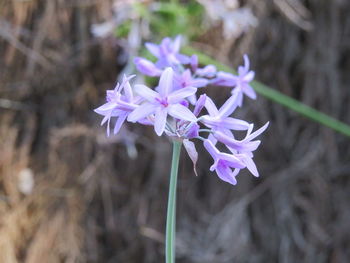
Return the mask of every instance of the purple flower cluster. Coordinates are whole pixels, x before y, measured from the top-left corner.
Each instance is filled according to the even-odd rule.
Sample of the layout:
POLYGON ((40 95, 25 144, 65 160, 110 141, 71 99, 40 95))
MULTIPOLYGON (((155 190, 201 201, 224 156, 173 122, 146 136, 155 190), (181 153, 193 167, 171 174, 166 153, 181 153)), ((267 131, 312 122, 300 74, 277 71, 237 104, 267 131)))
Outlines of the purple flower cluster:
POLYGON ((205 148, 214 160, 210 170, 216 172, 220 179, 234 185, 237 183, 236 178, 240 170, 246 168, 255 176, 259 176, 257 169, 253 160, 253 152, 258 148, 260 141, 254 139, 268 128, 268 123, 253 132, 253 124, 231 117, 234 111, 243 104, 243 94, 255 100, 256 94, 250 84, 254 77, 254 72, 249 69, 249 60, 247 55, 244 56, 244 66, 238 67, 238 76, 225 72, 217 71, 215 66, 210 65, 200 68, 198 64, 198 59, 196 55, 189 57, 180 53, 181 36, 174 39, 166 38, 158 45, 151 43, 146 43, 146 47, 158 60, 154 63, 142 57, 135 58, 134 62, 138 71, 145 75, 153 77, 159 77, 158 85, 153 89, 144 85, 130 85, 130 81, 134 76, 124 76, 123 81, 112 90, 107 90, 106 103, 94 110, 103 117, 101 125, 107 122, 107 135, 110 135, 110 123, 112 116, 116 118, 113 134, 117 134, 124 121, 154 126, 155 133, 159 136, 163 134, 182 141, 195 167, 198 156, 193 140, 198 139, 202 141, 205 148), (232 94, 222 106, 218 109, 211 98, 199 90, 210 85, 232 87, 232 94), (246 133, 242 140, 237 138, 237 131, 246 133), (223 152, 217 148, 220 144, 227 151, 223 152), (198 93, 202 94, 197 98, 198 93))

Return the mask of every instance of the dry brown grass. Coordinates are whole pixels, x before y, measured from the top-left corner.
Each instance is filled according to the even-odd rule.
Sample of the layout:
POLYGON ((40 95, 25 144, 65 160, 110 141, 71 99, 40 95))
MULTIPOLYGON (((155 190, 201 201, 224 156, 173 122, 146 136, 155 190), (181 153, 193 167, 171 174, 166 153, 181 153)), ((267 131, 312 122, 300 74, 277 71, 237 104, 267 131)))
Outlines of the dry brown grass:
POLYGON ((25 195, 19 191, 19 173, 30 166, 30 157, 29 152, 30 140, 18 144, 19 137, 17 128, 11 128, 8 120, 1 119, 0 142, 2 152, 0 160, 0 176, 1 197, 0 208, 0 262, 9 263, 23 262, 27 263, 48 262, 81 262, 83 234, 81 227, 82 206, 79 188, 72 186, 66 189, 68 178, 73 175, 66 169, 62 169, 65 163, 57 163, 44 173, 34 171, 35 184, 32 193, 25 195))
MULTIPOLYGON (((162 262, 166 197, 169 163, 170 148, 167 141, 153 137, 149 130, 134 129, 138 156, 133 161, 128 157, 121 139, 107 140, 102 129, 97 128, 99 120, 90 110, 101 102, 105 89, 111 87, 119 70, 115 59, 119 49, 111 39, 99 42, 91 38, 89 31, 90 24, 110 17, 111 1, 72 1, 56 0, 0 1, 0 263, 83 262, 162 262), (19 188, 21 181, 20 172, 29 167, 34 176, 34 188, 30 194, 23 194, 19 188)), ((178 263, 271 262, 348 262, 350 258, 349 169, 350 149, 348 139, 317 126, 260 97, 256 103, 250 102, 239 114, 259 125, 271 119, 271 127, 264 136, 263 144, 256 158, 263 178, 256 180, 243 173, 239 178, 239 186, 233 189, 208 173, 209 157, 202 151, 198 177, 193 176, 191 164, 183 157, 180 172, 178 210, 178 263)), ((222 48, 217 54, 227 62, 239 63, 242 54, 249 51, 259 79, 280 90, 345 121, 350 123, 349 74, 350 65, 349 46, 349 19, 350 5, 345 1, 269 1, 269 5, 252 0, 252 4, 260 21, 259 27, 235 42, 225 43, 210 41, 214 37, 204 37, 200 47, 222 48), (305 32, 305 21, 298 19, 290 22, 298 12, 313 25, 313 30, 305 32), (304 11, 305 5, 311 12, 304 11)), ((220 101, 227 95, 213 94, 220 101)), ((217 32, 211 32, 210 36, 217 36, 217 32)))

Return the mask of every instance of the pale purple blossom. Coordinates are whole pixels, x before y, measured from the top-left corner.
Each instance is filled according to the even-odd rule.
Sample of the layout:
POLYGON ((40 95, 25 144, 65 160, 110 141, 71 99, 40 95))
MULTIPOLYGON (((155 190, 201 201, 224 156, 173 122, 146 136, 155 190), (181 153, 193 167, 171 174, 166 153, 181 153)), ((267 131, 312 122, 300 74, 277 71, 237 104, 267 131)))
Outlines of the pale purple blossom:
POLYGON ((237 94, 238 106, 242 107, 243 99, 243 94, 247 95, 250 99, 256 99, 256 94, 253 88, 251 87, 250 82, 254 79, 255 73, 249 69, 250 64, 248 56, 244 54, 244 66, 238 66, 238 76, 225 72, 217 72, 216 79, 212 81, 214 84, 222 86, 234 87, 231 94, 237 94))
POLYGON ((192 55, 190 58, 190 65, 193 72, 197 72, 196 71, 198 68, 198 56, 196 55, 192 55))
POLYGON ((215 76, 217 72, 217 70, 215 66, 213 65, 208 65, 203 68, 198 68, 196 71, 196 75, 200 76, 201 77, 211 78, 215 77, 215 76))
MULTIPOLYGON (((258 171, 254 162, 252 159, 253 157, 253 152, 257 149, 261 142, 260 140, 253 140, 267 129, 269 122, 267 122, 264 126, 252 133, 253 128, 253 124, 250 125, 246 135, 242 140, 238 140, 233 137, 223 133, 219 131, 214 133, 215 138, 222 143, 245 164, 246 168, 256 177, 260 176, 259 175, 258 171)), ((239 170, 236 171, 239 172, 239 170)))
POLYGON ((195 107, 193 111, 194 115, 197 116, 198 116, 201 111, 205 106, 206 101, 207 97, 206 94, 202 94, 197 101, 195 105, 195 107))
POLYGON ((158 136, 162 135, 165 129, 168 114, 177 119, 196 122, 196 118, 191 111, 180 103, 183 99, 196 93, 196 88, 190 87, 175 91, 173 91, 173 70, 167 67, 161 75, 157 92, 144 85, 135 85, 135 92, 145 99, 146 101, 136 108, 128 117, 128 121, 135 122, 148 116, 154 113, 154 128, 158 136))
POLYGON ((205 101, 205 106, 209 114, 205 115, 200 118, 201 122, 208 127, 217 130, 246 130, 249 128, 249 124, 245 121, 235 118, 229 117, 234 111, 237 107, 237 96, 231 96, 222 106, 219 111, 212 100, 208 96, 205 101))
POLYGON ((241 140, 235 139, 234 137, 224 133, 220 131, 216 131, 214 134, 215 138, 219 141, 224 144, 231 149, 235 150, 239 153, 246 152, 252 152, 256 150, 262 141, 258 140, 252 140, 254 139, 266 130, 269 124, 269 122, 266 123, 266 124, 259 129, 252 133, 253 128, 253 124, 249 125, 246 136, 241 140))
POLYGON ((197 76, 201 77, 210 78, 215 77, 217 71, 215 66, 213 65, 208 65, 203 68, 199 68, 198 65, 198 58, 196 55, 192 55, 190 59, 190 65, 192 70, 195 74, 197 76))
POLYGON ((214 160, 214 164, 210 167, 210 170, 213 171, 215 170, 220 179, 231 184, 236 185, 237 183, 236 178, 235 178, 238 173, 236 169, 238 169, 245 168, 245 164, 238 158, 233 154, 229 154, 221 152, 220 152, 210 140, 205 140, 204 142, 204 146, 214 160))
POLYGON ((163 39, 159 45, 152 43, 146 43, 145 45, 148 50, 158 59, 156 63, 157 68, 162 68, 175 66, 179 64, 187 64, 190 62, 190 58, 187 56, 179 53, 181 45, 181 36, 178 36, 173 40, 169 38, 168 37, 163 39))
POLYGON ((207 65, 202 68, 198 67, 198 58, 195 54, 190 57, 180 54, 181 39, 179 35, 173 40, 169 38, 163 39, 159 45, 146 42, 146 47, 157 59, 156 64, 142 57, 135 57, 134 63, 138 71, 146 76, 159 77, 158 85, 153 88, 143 85, 135 85, 131 87, 129 81, 133 76, 128 77, 124 76, 122 83, 117 85, 114 90, 107 90, 106 103, 94 110, 103 117, 102 124, 107 123, 107 133, 109 137, 111 120, 115 118, 114 134, 118 132, 121 126, 125 121, 152 126, 158 136, 165 134, 175 140, 181 140, 194 166, 194 171, 197 176, 196 165, 199 155, 193 141, 198 139, 204 142, 204 146, 215 161, 210 170, 215 171, 220 179, 233 185, 237 183, 236 177, 241 170, 246 168, 257 178, 259 174, 253 159, 255 151, 262 142, 254 139, 267 129, 268 123, 259 129, 253 132, 254 125, 244 120, 238 119, 233 117, 235 110, 242 105, 244 94, 251 98, 255 99, 256 95, 250 84, 254 77, 254 72, 250 70, 248 57, 244 56, 245 65, 238 68, 238 76, 225 72, 217 72, 215 65, 207 65), (217 85, 233 87, 232 94, 219 109, 208 95, 202 92, 208 86, 217 85), (246 132, 244 139, 238 139, 236 131, 246 132), (217 146, 221 144, 225 146, 228 153, 219 151, 217 146))
POLYGON ((162 70, 156 67, 156 65, 152 62, 146 59, 139 57, 137 57, 134 59, 134 63, 138 71, 145 75, 153 77, 160 76, 162 72, 162 70))
POLYGON ((117 117, 117 120, 114 129, 113 133, 116 134, 120 129, 120 128, 130 113, 137 108, 136 101, 133 95, 129 80, 135 76, 128 77, 124 76, 122 83, 117 83, 117 84, 114 90, 107 90, 107 94, 106 98, 107 102, 101 106, 93 110, 104 117, 101 123, 101 126, 107 122, 107 136, 111 135, 110 134, 110 122, 112 117, 117 117))
POLYGON ((183 144, 193 164, 193 169, 196 176, 198 176, 197 169, 196 171, 196 166, 198 159, 198 153, 197 151, 194 143, 188 139, 184 139, 183 142, 183 144))
MULTIPOLYGON (((175 89, 181 89, 191 87, 199 88, 207 86, 208 82, 209 82, 207 79, 203 78, 194 78, 191 73, 190 69, 186 69, 182 74, 176 74, 174 77, 174 81, 175 89)), ((188 99, 190 103, 195 104, 197 99, 195 94, 191 96, 188 99)))
POLYGON ((179 74, 175 75, 174 79, 175 81, 175 85, 176 89, 179 89, 189 87, 194 87, 198 88, 207 86, 209 81, 207 80, 209 79, 201 78, 197 78, 193 77, 190 70, 188 69, 187 69, 181 74, 179 74))

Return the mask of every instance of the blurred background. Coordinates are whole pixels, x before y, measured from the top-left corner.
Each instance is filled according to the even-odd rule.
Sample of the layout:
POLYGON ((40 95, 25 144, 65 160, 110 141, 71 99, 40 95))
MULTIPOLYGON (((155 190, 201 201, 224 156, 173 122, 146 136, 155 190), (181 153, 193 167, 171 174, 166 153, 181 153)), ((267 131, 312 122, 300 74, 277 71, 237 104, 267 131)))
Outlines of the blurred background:
MULTIPOLYGON (((118 136, 106 137, 105 128, 99 126, 101 119, 93 110, 104 102, 106 89, 111 89, 123 73, 130 74, 136 72, 131 60, 138 54, 146 54, 142 44, 146 41, 158 42, 165 36, 184 35, 185 45, 193 47, 234 68, 241 64, 243 53, 249 54, 256 79, 281 92, 345 122, 350 124, 350 2, 346 0, 191 0, 178 1, 58 0, 0 0, 0 263, 113 262, 163 262, 165 219, 171 150, 171 145, 166 138, 158 138, 151 128, 127 124, 118 136)), ((256 180, 247 172, 241 172, 236 188, 221 181, 208 170, 212 161, 206 153, 200 150, 199 177, 194 176, 190 159, 182 153, 179 178, 177 224, 177 263, 269 262, 350 262, 350 139, 331 131, 259 96, 256 101, 245 99, 245 106, 235 115, 261 126, 270 119, 270 127, 261 137, 263 142, 255 158, 261 177, 256 180)), ((229 94, 228 88, 219 91, 207 90, 221 104, 229 94)), ((138 82, 148 81, 138 77, 138 82)))

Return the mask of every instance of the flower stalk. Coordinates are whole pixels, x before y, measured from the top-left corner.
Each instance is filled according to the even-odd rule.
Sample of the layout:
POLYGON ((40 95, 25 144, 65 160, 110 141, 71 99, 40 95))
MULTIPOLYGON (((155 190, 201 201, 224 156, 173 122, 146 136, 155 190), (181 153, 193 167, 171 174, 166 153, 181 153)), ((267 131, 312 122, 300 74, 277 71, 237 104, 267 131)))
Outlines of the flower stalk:
POLYGON ((177 181, 179 161, 182 143, 182 142, 174 140, 173 143, 173 151, 171 169, 169 189, 168 202, 167 210, 166 229, 166 244, 165 249, 166 259, 166 263, 175 263, 175 247, 176 225, 176 197, 177 181))

